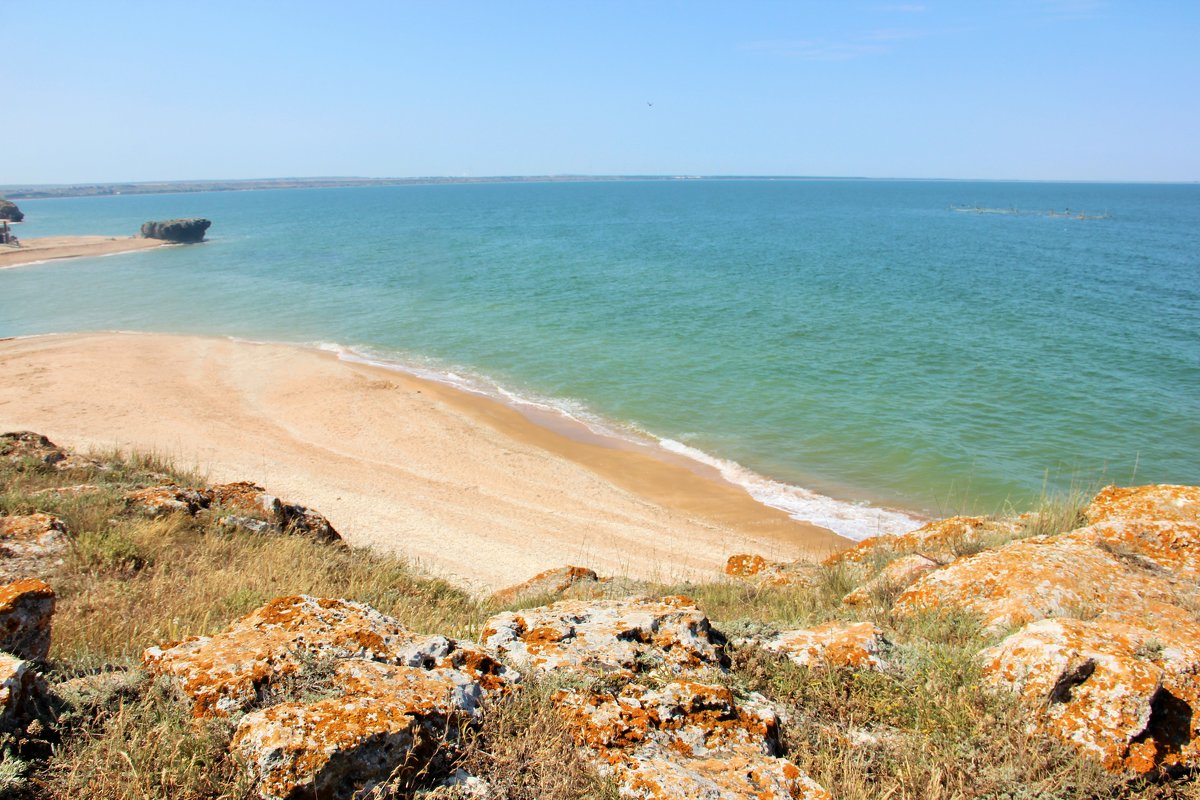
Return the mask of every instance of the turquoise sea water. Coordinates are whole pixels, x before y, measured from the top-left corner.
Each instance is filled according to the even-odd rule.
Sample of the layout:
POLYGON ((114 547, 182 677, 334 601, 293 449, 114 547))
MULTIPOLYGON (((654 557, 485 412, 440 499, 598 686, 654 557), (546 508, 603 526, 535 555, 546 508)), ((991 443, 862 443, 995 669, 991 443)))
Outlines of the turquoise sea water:
POLYGON ((514 398, 551 405, 611 431, 649 433, 669 448, 714 462, 762 499, 855 536, 906 527, 909 521, 853 505, 863 501, 922 512, 994 511, 1030 503, 1044 490, 1102 481, 1200 483, 1200 186, 830 180, 497 184, 134 196, 26 201, 21 236, 133 232, 147 219, 202 215, 214 220, 208 244, 0 271, 0 336, 103 329, 200 333, 339 346, 364 356, 433 371, 514 398), (1049 215, 1069 209, 1102 219, 1049 215), (953 210, 961 205, 1000 213, 953 210))

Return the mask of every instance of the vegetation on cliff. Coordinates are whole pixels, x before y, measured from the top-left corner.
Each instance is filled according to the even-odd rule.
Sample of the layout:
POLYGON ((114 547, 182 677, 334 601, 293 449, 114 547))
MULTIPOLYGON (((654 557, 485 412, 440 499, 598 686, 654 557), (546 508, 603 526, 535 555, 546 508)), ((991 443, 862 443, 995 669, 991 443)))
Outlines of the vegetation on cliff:
POLYGON ((209 486, 203 477, 139 454, 76 455, 30 436, 0 439, 0 532, 5 580, 47 583, 58 603, 52 614, 28 605, 24 630, 51 632, 48 653, 39 653, 37 635, 22 638, 28 702, 5 726, 0 786, 16 797, 217 798, 348 796, 360 775, 376 775, 370 797, 604 798, 680 796, 662 788, 756 785, 760 797, 1000 798, 1200 797, 1190 772, 1191 729, 1171 727, 1164 692, 1186 706, 1190 684, 1179 634, 1194 622, 1192 555, 1200 562, 1188 496, 1107 493, 1095 502, 1052 507, 1015 522, 955 517, 904 537, 867 543, 820 564, 774 564, 749 556, 731 559, 731 579, 698 585, 647 585, 569 567, 490 598, 477 598, 394 557, 348 547, 297 508, 248 483, 209 486), (968 567, 986 561, 990 575, 1006 569, 1059 571, 1062 554, 1104 577, 1073 596, 1037 572, 1032 591, 1016 585, 959 593, 958 586, 983 586, 968 567), (1131 646, 1124 656, 1107 655, 1112 642, 1075 641, 1076 662, 1055 668, 1030 644, 1048 623, 1069 627, 1118 625, 1131 646), (1025 682, 1011 687, 994 665, 1020 662, 1025 682), (319 759, 298 743, 297 731, 333 749, 319 759), (1112 708, 1112 725, 1080 728, 1089 713, 1112 708), (1154 623, 1154 613, 1172 621, 1147 638, 1129 632, 1154 623), (379 754, 402 741, 405 755, 390 762, 379 754))

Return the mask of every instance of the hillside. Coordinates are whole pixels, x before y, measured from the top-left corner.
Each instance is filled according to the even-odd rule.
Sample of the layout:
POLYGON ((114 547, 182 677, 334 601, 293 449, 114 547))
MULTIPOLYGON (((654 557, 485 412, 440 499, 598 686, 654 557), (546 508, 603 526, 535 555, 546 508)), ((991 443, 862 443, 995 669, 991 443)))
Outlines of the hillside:
POLYGON ((4 671, 2 787, 13 797, 210 798, 591 798, 595 797, 918 798, 1196 797, 1200 689, 1200 488, 1161 486, 1105 489, 1093 498, 1058 501, 1016 519, 951 517, 902 537, 872 539, 819 563, 772 563, 753 553, 730 559, 725 582, 666 586, 564 566, 487 597, 473 595, 393 557, 348 547, 322 514, 246 482, 218 484, 139 454, 67 452, 35 433, 0 436, 0 646, 4 671))

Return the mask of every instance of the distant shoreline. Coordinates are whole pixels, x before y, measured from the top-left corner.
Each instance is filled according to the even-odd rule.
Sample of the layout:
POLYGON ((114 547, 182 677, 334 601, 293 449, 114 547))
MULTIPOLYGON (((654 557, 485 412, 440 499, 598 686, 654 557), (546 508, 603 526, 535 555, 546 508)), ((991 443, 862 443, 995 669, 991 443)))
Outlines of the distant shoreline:
POLYGON ((805 182, 814 181, 895 182, 952 182, 1185 185, 1198 185, 1195 181, 1166 182, 1041 180, 982 178, 911 178, 850 176, 760 175, 543 175, 539 176, 500 176, 466 177, 437 176, 394 178, 328 177, 241 179, 79 183, 71 184, 20 184, 0 185, 0 196, 15 200, 44 199, 75 197, 298 189, 485 184, 540 183, 755 181, 805 182))
POLYGON ((110 255, 156 248, 169 244, 163 241, 132 236, 122 237, 100 236, 56 236, 24 239, 18 247, 0 245, 0 270, 67 258, 110 255))

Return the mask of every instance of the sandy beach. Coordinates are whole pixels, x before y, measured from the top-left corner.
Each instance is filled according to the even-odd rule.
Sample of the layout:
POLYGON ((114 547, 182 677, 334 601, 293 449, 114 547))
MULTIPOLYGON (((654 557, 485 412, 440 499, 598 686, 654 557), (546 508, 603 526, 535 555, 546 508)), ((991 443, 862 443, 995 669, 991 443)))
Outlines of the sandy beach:
POLYGON ((276 493, 324 512, 351 543, 400 552, 431 571, 482 591, 514 584, 544 569, 570 563, 592 567, 602 574, 661 579, 716 577, 730 553, 753 552, 774 558, 819 557, 848 545, 848 540, 755 502, 743 489, 684 465, 537 424, 516 410, 491 399, 387 369, 346 362, 329 353, 283 345, 262 345, 213 338, 105 333, 0 340, 0 430, 33 429, 66 446, 147 449, 204 470, 213 481, 254 480, 276 493))
POLYGON ((168 243, 159 240, 136 237, 80 236, 63 236, 22 239, 18 248, 0 244, 0 270, 55 259, 105 255, 149 249, 163 246, 168 243))

